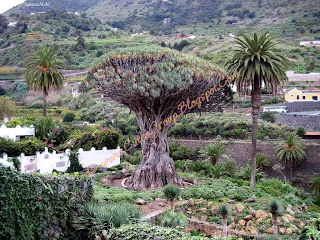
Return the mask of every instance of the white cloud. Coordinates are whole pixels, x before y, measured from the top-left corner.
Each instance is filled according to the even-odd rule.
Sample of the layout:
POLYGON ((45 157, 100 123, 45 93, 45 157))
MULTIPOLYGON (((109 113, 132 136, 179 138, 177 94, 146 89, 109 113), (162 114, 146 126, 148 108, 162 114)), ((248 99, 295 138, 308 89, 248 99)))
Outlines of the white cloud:
POLYGON ((24 2, 26 0, 0 0, 0 14, 5 12, 15 6, 24 2))

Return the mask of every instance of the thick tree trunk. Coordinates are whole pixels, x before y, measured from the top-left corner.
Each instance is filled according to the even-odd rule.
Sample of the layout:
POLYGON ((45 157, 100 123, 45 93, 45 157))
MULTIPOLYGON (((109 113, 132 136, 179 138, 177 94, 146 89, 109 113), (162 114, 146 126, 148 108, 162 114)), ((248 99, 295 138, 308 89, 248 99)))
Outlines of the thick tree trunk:
POLYGON ((223 238, 227 238, 228 233, 227 218, 228 217, 223 217, 222 221, 223 227, 222 236, 223 238))
POLYGON ((277 220, 277 216, 273 214, 272 217, 273 231, 274 236, 277 240, 278 236, 278 231, 277 220))
POLYGON ((43 116, 46 117, 47 112, 46 107, 47 109, 47 98, 48 94, 44 89, 43 94, 43 116))
MULTIPOLYGON (((140 191, 154 189, 162 187, 168 184, 173 184, 183 186, 183 181, 178 175, 172 160, 169 155, 169 146, 167 136, 168 127, 163 127, 162 130, 158 129, 158 135, 155 139, 155 134, 145 140, 141 142, 142 150, 142 162, 140 166, 133 174, 129 180, 129 182, 133 189, 140 191)), ((144 121, 137 116, 138 123, 141 130, 144 121)), ((144 127, 144 128, 141 132, 144 134, 149 131, 148 127, 144 127)))
POLYGON ((252 150, 251 171, 251 183, 250 185, 253 191, 257 190, 256 189, 256 162, 257 146, 257 142, 258 122, 259 114, 261 103, 261 87, 259 79, 255 79, 251 98, 252 108, 252 150))

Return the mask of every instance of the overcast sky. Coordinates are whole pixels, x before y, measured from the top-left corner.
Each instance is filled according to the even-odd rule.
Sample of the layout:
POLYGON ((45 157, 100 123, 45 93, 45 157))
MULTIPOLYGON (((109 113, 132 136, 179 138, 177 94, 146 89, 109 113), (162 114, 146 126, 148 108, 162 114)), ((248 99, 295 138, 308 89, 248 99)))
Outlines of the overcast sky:
POLYGON ((0 14, 3 13, 13 7, 24 2, 26 0, 0 0, 0 14))

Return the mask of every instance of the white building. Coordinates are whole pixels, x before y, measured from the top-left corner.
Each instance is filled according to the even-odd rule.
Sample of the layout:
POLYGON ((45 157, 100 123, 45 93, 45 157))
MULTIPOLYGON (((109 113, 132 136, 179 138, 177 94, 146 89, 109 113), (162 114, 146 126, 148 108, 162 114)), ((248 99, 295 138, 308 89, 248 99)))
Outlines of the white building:
POLYGON ((300 42, 300 46, 320 46, 320 41, 318 40, 316 41, 306 41, 300 42))
POLYGON ((11 139, 15 141, 18 140, 22 139, 22 138, 35 136, 35 128, 32 124, 30 127, 22 127, 19 125, 18 125, 14 128, 8 128, 4 125, 3 124, 0 128, 0 137, 2 138, 11 139))
POLYGON ((8 27, 15 27, 17 25, 17 21, 13 21, 12 23, 11 21, 8 25, 8 27))
POLYGON ((192 40, 196 39, 196 36, 190 36, 188 37, 187 38, 187 39, 191 39, 192 40))

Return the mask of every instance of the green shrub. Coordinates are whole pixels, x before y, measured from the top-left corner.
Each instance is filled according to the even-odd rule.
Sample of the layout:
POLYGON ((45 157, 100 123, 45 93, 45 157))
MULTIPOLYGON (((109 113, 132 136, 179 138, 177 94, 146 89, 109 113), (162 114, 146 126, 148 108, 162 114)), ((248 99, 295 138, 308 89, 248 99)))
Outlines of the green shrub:
POLYGON ((106 229, 107 230, 113 227, 118 228, 122 225, 130 221, 134 221, 140 219, 142 214, 138 207, 134 205, 124 202, 112 203, 108 203, 106 206, 95 202, 90 202, 83 206, 80 210, 80 212, 74 221, 75 227, 78 231, 85 232, 90 236, 100 235, 102 230, 106 229))
POLYGON ((161 220, 161 224, 163 227, 178 228, 182 228, 182 229, 187 226, 188 221, 186 216, 182 213, 177 213, 170 211, 166 210, 168 211, 165 211, 161 220))
POLYGON ((124 161, 128 162, 133 165, 139 165, 141 163, 142 157, 142 153, 141 151, 137 151, 132 154, 125 154, 124 157, 124 161))
POLYGON ((213 177, 217 179, 221 179, 220 178, 222 175, 223 169, 223 165, 219 163, 218 163, 213 167, 211 168, 213 177))
POLYGON ((276 121, 275 116, 272 112, 263 112, 260 114, 260 118, 265 121, 273 123, 276 121))
POLYGON ((234 177, 236 173, 238 168, 237 165, 236 161, 232 159, 230 159, 226 161, 223 164, 223 169, 226 174, 231 177, 234 177))
POLYGON ((244 198, 244 196, 240 194, 236 193, 234 196, 234 199, 238 201, 242 201, 244 198))
POLYGON ((179 145, 178 143, 172 143, 168 146, 170 146, 170 157, 172 157, 174 161, 175 160, 182 160, 191 159, 193 154, 192 150, 187 147, 179 145))
POLYGON ((296 131, 297 135, 300 137, 304 137, 306 133, 306 130, 302 127, 298 127, 296 131))
POLYGON ((48 117, 45 117, 35 123, 36 136, 40 138, 41 139, 45 139, 50 132, 54 129, 56 124, 54 122, 51 116, 46 116, 48 117))
POLYGON ((35 154, 38 150, 39 152, 44 150, 45 148, 45 144, 44 146, 43 142, 36 138, 32 137, 33 138, 27 138, 22 140, 16 141, 12 141, 14 140, 0 138, 0 153, 5 153, 10 157, 16 157, 20 156, 21 153, 25 153, 26 156, 35 155, 35 154))
POLYGON ((162 227, 151 225, 147 223, 140 223, 138 224, 132 224, 124 225, 119 228, 114 228, 110 230, 107 236, 107 239, 112 240, 123 240, 128 239, 132 240, 151 239, 155 239, 155 237, 159 237, 162 240, 172 240, 177 238, 181 240, 219 240, 219 238, 210 238, 194 236, 187 234, 176 229, 162 227))
POLYGON ((66 172, 69 173, 79 172, 84 170, 84 169, 80 163, 79 162, 78 155, 80 155, 76 152, 71 151, 69 157, 70 165, 66 172))
POLYGON ((42 240, 47 239, 44 232, 53 230, 52 221, 58 221, 59 225, 62 229, 63 237, 67 239, 79 239, 72 224, 73 217, 77 210, 79 205, 91 200, 93 192, 91 180, 85 176, 69 177, 59 177, 24 174, 5 168, 0 167, 0 191, 1 195, 0 200, 1 211, 0 218, 0 239, 15 239, 42 240))
POLYGON ((109 149, 115 149, 118 147, 119 143, 119 134, 117 131, 109 129, 102 129, 101 131, 97 130, 82 133, 78 135, 72 136, 71 137, 70 141, 63 146, 63 150, 68 148, 72 150, 77 150, 82 147, 85 151, 89 151, 93 146, 97 149, 103 149, 101 148, 106 147, 109 149))
POLYGON ((29 105, 28 108, 35 109, 42 109, 43 107, 43 102, 39 100, 37 101, 36 101, 29 105))
POLYGON ((75 114, 71 112, 68 112, 68 114, 67 112, 63 118, 63 122, 73 122, 75 118, 75 114))
POLYGON ((266 155, 262 153, 258 153, 256 156, 256 160, 257 168, 261 169, 261 170, 271 166, 271 164, 269 160, 266 155))
POLYGON ((10 90, 10 95, 12 99, 16 101, 20 101, 26 97, 28 93, 28 89, 29 90, 27 85, 26 82, 15 82, 11 91, 10 90))

